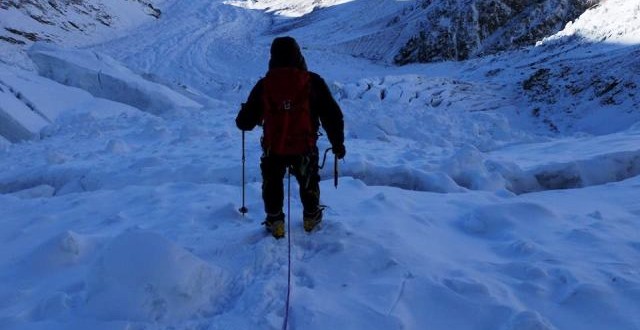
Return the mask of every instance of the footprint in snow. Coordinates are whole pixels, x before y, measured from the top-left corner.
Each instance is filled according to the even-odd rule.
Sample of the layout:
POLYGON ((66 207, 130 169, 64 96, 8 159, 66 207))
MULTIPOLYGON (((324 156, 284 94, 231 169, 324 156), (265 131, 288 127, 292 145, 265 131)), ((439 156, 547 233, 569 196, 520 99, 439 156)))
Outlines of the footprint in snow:
POLYGON ((539 330, 550 330, 557 329, 549 321, 536 312, 528 311, 524 311, 513 315, 512 317, 505 326, 503 330, 513 330, 532 329, 539 330))
POLYGON ((481 283, 479 283, 472 279, 465 279, 447 278, 443 280, 443 284, 448 288, 453 291, 463 296, 468 297, 486 297, 490 296, 488 287, 481 283))
POLYGON ((556 301, 561 302, 571 295, 571 293, 574 289, 576 287, 580 285, 580 283, 573 273, 569 269, 561 268, 551 268, 547 272, 551 281, 550 283, 551 285, 550 289, 556 301))
POLYGON ((313 289, 315 286, 315 282, 312 277, 306 269, 302 268, 294 271, 294 275, 296 279, 296 285, 304 287, 309 289, 313 289))
POLYGON ((331 223, 323 222, 322 227, 309 234, 300 237, 301 235, 296 236, 296 245, 302 248, 303 254, 302 259, 305 260, 319 254, 328 255, 333 255, 344 251, 345 245, 342 239, 348 235, 344 229, 344 225, 337 223, 331 223))
POLYGON ((512 263, 502 264, 497 266, 497 271, 502 274, 504 274, 512 278, 524 281, 533 281, 540 280, 544 279, 548 277, 547 273, 541 268, 534 265, 530 263, 524 262, 510 262, 512 263))
POLYGON ((498 244, 494 248, 495 252, 499 255, 507 258, 520 259, 526 259, 533 256, 538 256, 542 254, 547 254, 539 245, 532 241, 525 239, 520 238, 515 240, 498 244))

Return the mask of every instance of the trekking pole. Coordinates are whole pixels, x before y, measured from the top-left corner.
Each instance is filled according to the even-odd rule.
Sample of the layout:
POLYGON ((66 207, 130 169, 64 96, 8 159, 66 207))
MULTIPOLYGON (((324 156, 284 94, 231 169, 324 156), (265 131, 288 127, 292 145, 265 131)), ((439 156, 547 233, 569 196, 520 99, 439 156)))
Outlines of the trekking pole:
POLYGON ((337 156, 334 155, 334 185, 337 190, 338 187, 338 160, 337 156))
POLYGON ((239 212, 244 216, 247 212, 248 214, 248 209, 245 205, 245 164, 246 160, 245 151, 245 132, 243 129, 242 134, 242 206, 239 210, 239 212))

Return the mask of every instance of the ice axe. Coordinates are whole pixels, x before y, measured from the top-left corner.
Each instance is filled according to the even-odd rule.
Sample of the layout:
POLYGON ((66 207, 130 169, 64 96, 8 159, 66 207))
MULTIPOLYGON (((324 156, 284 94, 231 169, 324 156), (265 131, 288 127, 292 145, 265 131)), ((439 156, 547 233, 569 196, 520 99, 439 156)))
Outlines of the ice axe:
MULTIPOLYGON (((334 155, 334 185, 337 190, 338 184, 338 161, 337 156, 334 155)), ((332 148, 327 148, 324 153, 323 160, 321 166, 318 167, 321 169, 323 169, 325 165, 328 152, 332 150, 332 148)))

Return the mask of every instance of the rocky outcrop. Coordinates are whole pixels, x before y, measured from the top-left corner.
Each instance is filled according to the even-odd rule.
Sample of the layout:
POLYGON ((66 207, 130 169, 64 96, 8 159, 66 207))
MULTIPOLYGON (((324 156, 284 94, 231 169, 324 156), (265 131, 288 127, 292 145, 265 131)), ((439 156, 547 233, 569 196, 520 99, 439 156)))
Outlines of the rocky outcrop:
POLYGON ((600 0, 535 0, 531 1, 517 0, 420 0, 410 10, 406 10, 399 16, 394 19, 394 24, 401 24, 409 20, 417 20, 417 30, 394 57, 394 62, 400 64, 449 60, 462 60, 535 44, 536 42, 561 30, 567 22, 574 20, 590 7, 597 4, 600 0))
MULTIPOLYGON (((0 41, 8 42, 14 44, 27 44, 34 41, 54 41, 69 32, 76 32, 91 34, 97 25, 107 27, 117 26, 118 14, 113 12, 113 3, 106 4, 101 1, 89 0, 6 0, 0 2, 0 11, 6 12, 2 15, 23 15, 28 18, 17 25, 12 25, 13 19, 0 25, 0 41)), ((160 17, 161 11, 153 5, 150 0, 136 0, 130 2, 135 3, 147 14, 156 18, 160 17)))

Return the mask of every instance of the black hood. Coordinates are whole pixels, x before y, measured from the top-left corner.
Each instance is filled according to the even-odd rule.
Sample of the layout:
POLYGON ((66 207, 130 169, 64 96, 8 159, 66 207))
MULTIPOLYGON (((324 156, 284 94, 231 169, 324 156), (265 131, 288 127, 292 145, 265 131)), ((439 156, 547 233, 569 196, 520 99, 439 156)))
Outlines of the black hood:
POLYGON ((269 62, 269 69, 278 68, 295 68, 306 71, 307 69, 306 63, 299 46, 294 38, 288 36, 284 37, 279 37, 274 39, 271 48, 271 58, 269 62))

